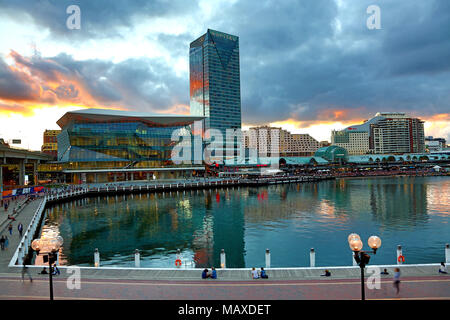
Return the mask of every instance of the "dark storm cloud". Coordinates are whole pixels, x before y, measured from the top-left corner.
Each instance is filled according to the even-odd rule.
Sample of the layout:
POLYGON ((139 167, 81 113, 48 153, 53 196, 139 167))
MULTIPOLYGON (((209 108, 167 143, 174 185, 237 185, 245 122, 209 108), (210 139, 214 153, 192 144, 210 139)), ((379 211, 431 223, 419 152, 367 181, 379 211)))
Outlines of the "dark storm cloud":
POLYGON ((24 100, 32 100, 36 98, 38 94, 36 93, 37 88, 29 81, 29 77, 24 73, 17 70, 11 69, 0 57, 0 98, 4 98, 4 99, 21 101, 24 100))
POLYGON ((9 67, 0 58, 0 99, 7 100, 26 100, 30 102, 43 103, 74 102, 90 106, 104 107, 108 106, 121 107, 148 112, 165 112, 175 105, 182 104, 188 104, 188 82, 183 78, 178 77, 166 63, 156 58, 132 58, 116 63, 94 59, 77 61, 67 54, 60 54, 54 57, 42 57, 38 55, 28 58, 14 52, 11 54, 15 62, 13 68, 9 67))
MULTIPOLYGON (((156 33, 149 34, 147 38, 166 48, 172 58, 188 58, 189 44, 209 28, 239 36, 243 123, 259 123, 281 121, 290 118, 298 120, 333 120, 335 110, 348 110, 343 114, 349 119, 373 116, 376 111, 404 111, 424 116, 449 112, 450 90, 450 0, 410 1, 373 0, 343 1, 342 7, 334 0, 249 1, 223 2, 208 17, 195 1, 23 1, 19 3, 0 1, 3 10, 11 14, 26 12, 40 25, 50 29, 51 35, 60 39, 81 41, 101 37, 120 37, 133 29, 135 23, 158 17, 177 17, 182 21, 194 21, 202 26, 201 34, 192 34, 192 28, 179 35, 156 33), (82 16, 82 29, 78 32, 69 31, 65 25, 67 15, 64 9, 71 4, 79 4, 82 16), (369 30, 366 26, 368 6, 375 4, 381 8, 381 30, 369 30)), ((174 104, 189 104, 189 75, 177 76, 171 66, 159 59, 133 58, 115 64, 109 61, 93 60, 76 61, 70 56, 61 54, 53 58, 24 60, 23 63, 48 80, 61 74, 76 78, 96 100, 106 105, 120 104, 141 111, 164 110, 174 104)), ((76 95, 77 88, 64 86, 54 92, 71 97, 76 95)), ((14 80, 9 85, 16 88, 22 84, 11 73, 5 73, 14 80)))
POLYGON ((0 0, 0 4, 3 14, 7 14, 11 16, 19 16, 22 20, 24 14, 30 16, 36 24, 50 30, 50 37, 69 40, 77 40, 82 41, 91 38, 100 38, 123 37, 118 29, 128 28, 132 28, 136 23, 159 17, 168 17, 186 14, 192 10, 196 10, 197 6, 196 2, 189 2, 188 6, 186 0, 135 0, 131 1, 127 0, 24 0, 18 1, 0 0), (66 22, 71 13, 66 12, 67 8, 72 5, 79 6, 81 14, 81 29, 77 30, 71 30, 67 28, 66 22))
POLYGON ((334 1, 267 1, 258 6, 252 1, 241 1, 225 8, 216 16, 210 19, 213 28, 238 35, 240 39, 242 100, 243 119, 247 124, 281 120, 291 117, 298 120, 323 120, 324 110, 355 109, 355 116, 371 117, 376 111, 406 111, 424 115, 449 112, 450 58, 450 2, 445 0, 425 1, 376 1, 368 0, 345 2, 345 8, 339 8, 334 1), (381 30, 369 30, 366 26, 368 5, 377 4, 381 10, 381 30), (341 31, 336 28, 336 20, 340 21, 341 31))

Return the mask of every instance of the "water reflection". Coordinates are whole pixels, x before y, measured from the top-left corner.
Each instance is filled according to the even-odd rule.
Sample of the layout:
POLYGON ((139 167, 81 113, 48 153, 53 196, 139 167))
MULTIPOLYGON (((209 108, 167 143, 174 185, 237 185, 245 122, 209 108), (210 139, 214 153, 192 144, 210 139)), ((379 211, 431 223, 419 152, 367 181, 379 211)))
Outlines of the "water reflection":
POLYGON ((198 190, 168 193, 108 196, 82 199, 55 206, 47 210, 46 228, 56 229, 64 238, 60 264, 93 265, 93 250, 98 247, 103 265, 132 266, 134 261, 134 249, 140 249, 143 267, 173 267, 177 248, 181 250, 183 259, 194 260, 197 267, 220 266, 220 250, 225 249, 228 267, 264 266, 264 250, 269 247, 272 252, 272 266, 305 266, 309 264, 308 253, 312 246, 317 251, 316 265, 351 265, 351 260, 346 238, 349 232, 357 232, 366 238, 372 234, 381 235, 384 247, 373 259, 374 263, 395 263, 395 249, 398 244, 404 245, 408 263, 440 262, 449 233, 450 178, 440 177, 425 177, 411 178, 399 178, 353 179, 252 188, 241 188, 198 190))

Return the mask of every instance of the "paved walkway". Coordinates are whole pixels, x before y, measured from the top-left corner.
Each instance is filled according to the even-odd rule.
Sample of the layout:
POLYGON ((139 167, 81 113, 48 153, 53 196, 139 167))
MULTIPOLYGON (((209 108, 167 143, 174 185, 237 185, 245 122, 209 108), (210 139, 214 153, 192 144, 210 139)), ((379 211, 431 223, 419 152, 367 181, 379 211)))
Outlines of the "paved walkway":
MULTIPOLYGON (((187 281, 153 281, 131 280, 106 280, 82 279, 79 289, 74 288, 70 289, 67 284, 67 280, 58 276, 54 280, 54 293, 55 299, 94 299, 173 300, 361 300, 361 289, 359 280, 339 279, 292 281, 266 281, 261 279, 250 281, 229 282, 219 280, 187 281)), ((408 277, 401 280, 399 295, 397 295, 392 285, 392 279, 382 279, 379 289, 366 289, 366 299, 440 299, 450 299, 450 278, 424 277, 408 277)), ((27 279, 23 282, 20 277, 0 277, 0 299, 49 299, 49 282, 47 276, 38 276, 34 274, 32 283, 27 279)))
MULTIPOLYGON (((24 234, 26 230, 39 205, 43 200, 43 198, 38 198, 25 205, 19 213, 15 217, 16 221, 11 221, 13 227, 11 236, 7 228, 8 223, 4 225, 0 229, 0 236, 5 234, 8 238, 9 242, 8 248, 3 251, 0 251, 0 272, 9 272, 13 271, 7 267, 18 246, 22 238, 21 238, 17 229, 19 222, 23 224, 23 230, 24 234)), ((6 215, 5 215, 7 220, 7 213, 6 215)), ((2 216, 3 219, 6 218, 2 216)))
MULTIPOLYGON (((240 300, 303 299, 307 300, 322 299, 344 300, 351 299, 360 299, 359 267, 326 267, 331 271, 332 277, 321 277, 325 268, 301 268, 267 269, 270 279, 266 280, 250 280, 250 269, 218 269, 218 280, 200 280, 201 269, 156 269, 132 268, 126 269, 102 267, 98 268, 81 268, 81 289, 69 290, 66 281, 72 274, 67 273, 67 267, 60 267, 61 275, 55 278, 55 297, 67 299, 169 299, 190 300, 205 299, 240 300)), ((366 290, 366 299, 450 299, 450 275, 438 275, 439 263, 430 265, 400 265, 402 274, 401 293, 397 296, 392 286, 393 269, 398 265, 377 267, 389 269, 390 275, 381 277, 381 289, 366 290)), ((20 266, 8 268, 8 264, 21 240, 17 230, 19 220, 27 228, 42 199, 37 199, 26 205, 13 222, 13 234, 10 236, 8 231, 4 230, 10 240, 8 250, 0 251, 0 299, 48 299, 48 276, 37 274, 42 267, 29 267, 34 282, 22 282, 20 266)))

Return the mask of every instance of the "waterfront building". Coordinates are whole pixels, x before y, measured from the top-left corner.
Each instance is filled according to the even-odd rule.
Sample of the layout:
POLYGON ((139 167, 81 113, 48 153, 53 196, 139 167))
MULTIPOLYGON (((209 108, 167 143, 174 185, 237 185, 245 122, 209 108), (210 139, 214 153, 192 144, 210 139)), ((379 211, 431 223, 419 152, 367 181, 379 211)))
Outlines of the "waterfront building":
POLYGON ((318 149, 315 153, 315 157, 318 157, 322 158, 326 160, 330 163, 345 163, 348 159, 348 151, 344 148, 337 146, 333 145, 331 146, 325 147, 318 149))
POLYGON ((397 154, 406 153, 421 153, 425 151, 424 134, 424 122, 417 118, 413 118, 408 116, 404 113, 382 112, 377 114, 372 118, 359 125, 353 125, 342 130, 338 131, 332 131, 331 140, 332 145, 336 145, 347 149, 350 155, 375 154, 384 154, 393 153, 397 154))
POLYGON ((253 149, 257 150, 257 155, 264 156, 270 155, 275 156, 295 157, 300 156, 312 156, 320 147, 319 142, 313 138, 308 134, 293 134, 286 130, 276 127, 260 126, 251 128, 243 133, 245 147, 249 149, 253 149))
POLYGON ((148 180, 160 178, 173 178, 189 176, 194 172, 205 170, 202 165, 184 164, 177 164, 172 161, 172 149, 177 142, 172 140, 172 135, 175 130, 180 130, 186 134, 190 134, 190 126, 196 121, 203 121, 203 116, 166 115, 99 109, 85 109, 76 111, 68 112, 56 122, 62 129, 58 137, 58 163, 66 181, 75 183, 106 182, 130 180, 148 180))
POLYGON ((332 130, 331 138, 332 144, 338 146, 342 147, 348 150, 349 155, 359 155, 369 153, 369 131, 359 130, 354 127, 349 127, 343 130, 339 131, 332 130))
POLYGON ((424 121, 417 118, 412 118, 403 113, 378 113, 375 115, 383 117, 370 126, 370 147, 375 154, 394 153, 422 153, 425 151, 424 134, 424 121))
POLYGON ((443 138, 433 138, 432 136, 428 136, 425 138, 425 142, 426 148, 428 151, 429 152, 438 152, 444 150, 446 147, 446 140, 443 138))
POLYGON ((43 144, 41 148, 41 151, 51 156, 55 159, 57 158, 57 137, 61 132, 61 130, 45 130, 43 136, 43 144))
POLYGON ((216 128, 222 135, 224 143, 214 144, 217 149, 221 149, 224 159, 227 153, 226 144, 226 129, 237 130, 238 135, 228 142, 233 147, 228 151, 235 156, 239 156, 242 138, 239 137, 241 126, 241 105, 239 51, 239 37, 214 30, 208 29, 206 33, 191 43, 189 55, 190 63, 190 111, 192 116, 204 116, 203 127, 204 139, 207 144, 214 142, 207 130, 216 128))

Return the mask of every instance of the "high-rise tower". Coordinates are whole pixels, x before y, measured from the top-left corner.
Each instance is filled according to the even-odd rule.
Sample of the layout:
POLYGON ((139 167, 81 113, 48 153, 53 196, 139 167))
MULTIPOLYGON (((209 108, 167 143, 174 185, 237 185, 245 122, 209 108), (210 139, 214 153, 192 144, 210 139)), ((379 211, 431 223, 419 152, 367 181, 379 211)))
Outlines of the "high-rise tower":
MULTIPOLYGON (((225 142, 227 129, 241 129, 241 107, 240 84, 239 53, 239 37, 208 29, 206 33, 190 44, 190 109, 192 115, 198 115, 206 117, 203 124, 203 128, 206 133, 204 142, 208 143, 210 137, 207 133, 208 129, 219 129, 223 136, 225 142)), ((241 142, 237 138, 233 149, 237 149, 236 145, 241 142)), ((225 157, 225 148, 223 154, 225 157)))

